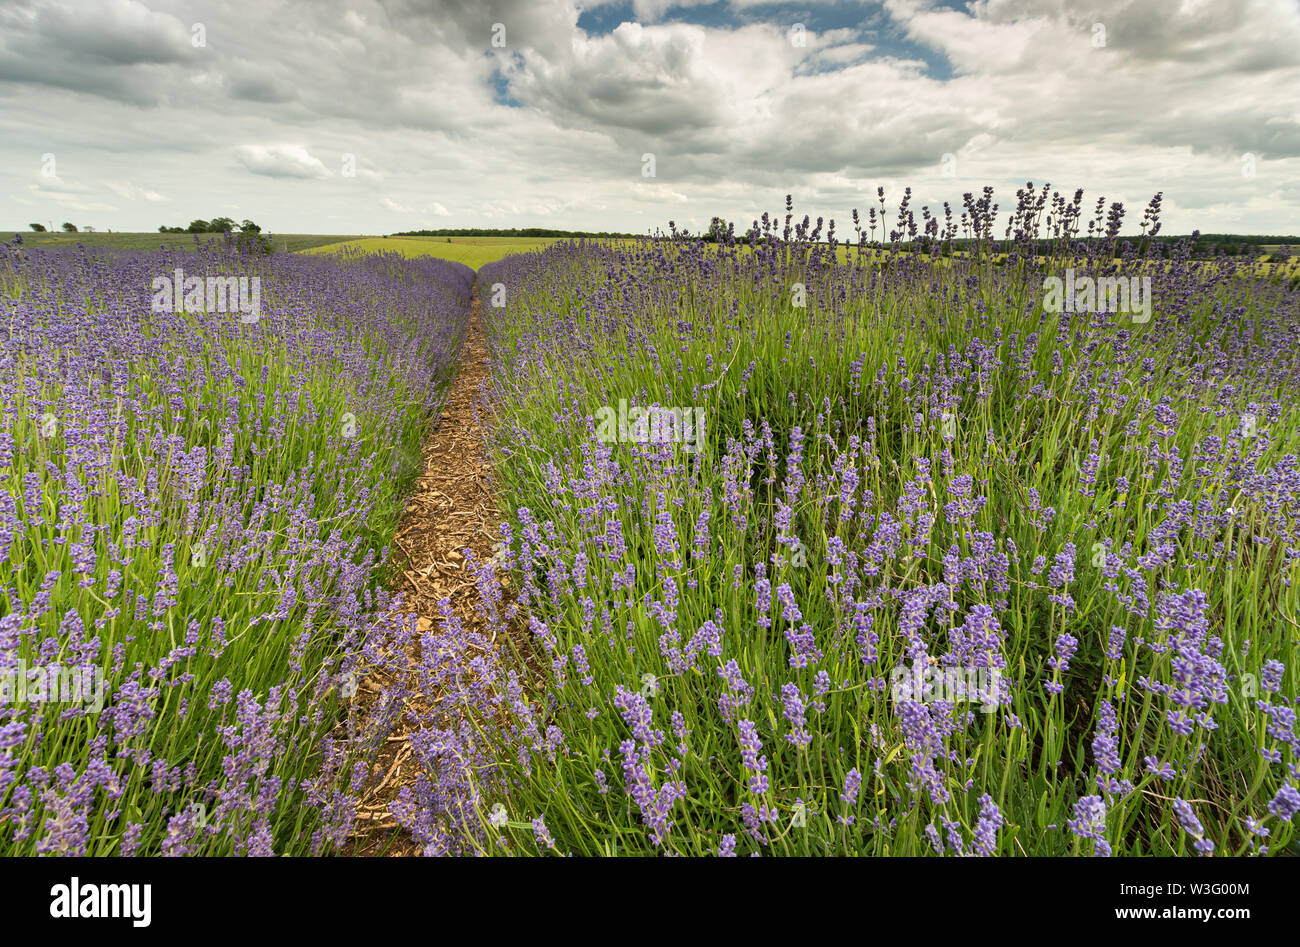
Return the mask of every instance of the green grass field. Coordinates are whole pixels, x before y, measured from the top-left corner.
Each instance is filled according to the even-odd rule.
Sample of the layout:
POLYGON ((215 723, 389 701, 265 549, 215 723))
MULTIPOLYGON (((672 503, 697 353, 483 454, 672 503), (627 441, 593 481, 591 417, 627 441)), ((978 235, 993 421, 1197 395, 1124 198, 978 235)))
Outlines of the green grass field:
MULTIPOLYGON (((276 250, 292 252, 395 251, 406 257, 431 256, 455 261, 476 268, 512 253, 540 250, 555 242, 557 238, 493 237, 454 236, 450 237, 359 236, 349 235, 275 234, 271 236, 276 250)), ((156 250, 161 247, 173 250, 193 250, 196 246, 193 234, 130 233, 118 232, 35 233, 16 229, 27 246, 43 249, 62 247, 74 247, 80 243, 92 248, 108 248, 132 251, 156 250)), ((212 234, 200 234, 200 241, 205 244, 217 238, 212 234)))
POLYGON ((499 259, 511 253, 541 250, 556 242, 557 238, 499 237, 420 237, 393 236, 355 239, 312 248, 308 252, 338 252, 346 249, 366 252, 387 251, 400 253, 404 256, 434 256, 459 262, 476 269, 485 264, 499 259))
MULTIPOLYGON (((193 250, 196 246, 193 234, 166 234, 154 232, 138 233, 116 232, 35 233, 25 229, 0 232, 0 237, 8 238, 10 233, 20 233, 25 245, 43 249, 62 247, 74 247, 79 243, 91 248, 108 248, 132 251, 156 250, 162 247, 172 250, 193 250)), ((276 250, 297 251, 357 239, 350 235, 275 234, 271 236, 276 250)), ((218 238, 218 234, 198 234, 201 243, 206 243, 218 238)))

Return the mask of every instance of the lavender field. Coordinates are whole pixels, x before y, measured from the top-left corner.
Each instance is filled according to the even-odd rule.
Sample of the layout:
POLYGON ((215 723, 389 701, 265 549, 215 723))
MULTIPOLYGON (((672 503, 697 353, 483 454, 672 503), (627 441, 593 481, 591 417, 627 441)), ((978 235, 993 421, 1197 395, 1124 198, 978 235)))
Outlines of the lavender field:
POLYGON ((251 256, 214 244, 196 253, 4 248, 0 546, 0 853, 97 855, 332 854, 366 832, 355 817, 369 787, 400 774, 379 751, 400 738, 413 760, 387 810, 425 855, 1277 855, 1296 851, 1300 750, 1295 714, 1300 588, 1300 294, 1288 272, 1245 258, 1191 260, 1184 244, 1158 245, 1160 196, 1145 209, 1138 238, 1119 238, 1126 210, 1026 186, 1001 234, 989 191, 942 217, 885 202, 852 216, 852 235, 787 211, 710 243, 683 234, 633 241, 566 241, 482 266, 380 253, 251 256), (502 520, 491 557, 465 549, 479 620, 418 620, 393 591, 400 565, 390 543, 469 329, 472 291, 477 293, 490 370, 477 402, 502 520), (256 307, 186 302, 187 279, 232 276, 261 287, 256 307), (383 683, 358 702, 360 680, 383 683))
POLYGON ((373 727, 344 717, 361 669, 402 661, 414 625, 391 607, 384 580, 389 536, 465 332, 472 271, 456 263, 372 255, 341 264, 309 256, 249 256, 211 246, 199 253, 31 250, 15 241, 0 255, 0 381, 5 409, 0 431, 0 779, 0 851, 6 854, 175 855, 321 853, 337 849, 352 826, 354 766, 381 733, 383 706, 373 727), (256 312, 157 311, 155 286, 179 268, 195 281, 233 274, 260 282, 256 312))
MULTIPOLYGON (((1300 293, 1246 261, 1189 261, 1184 243, 1164 253, 1144 240, 1118 239, 1126 211, 1029 187, 1021 191, 1005 235, 994 233, 991 195, 969 196, 958 220, 881 207, 855 218, 847 253, 824 222, 765 216, 741 247, 735 234, 715 245, 681 237, 631 246, 572 243, 486 265, 476 276, 487 317, 496 426, 491 448, 508 514, 493 560, 478 564, 484 634, 449 623, 424 637, 425 673, 439 701, 426 715, 422 781, 404 794, 402 816, 430 853, 638 855, 1275 855, 1294 850, 1300 755, 1295 716, 1300 553, 1300 293), (1048 280, 1065 271, 1148 286, 1147 310, 1046 312, 1048 280), (952 236, 977 237, 963 257, 943 252, 952 236)), ((1148 238, 1158 230, 1159 195, 1140 221, 1148 238)))

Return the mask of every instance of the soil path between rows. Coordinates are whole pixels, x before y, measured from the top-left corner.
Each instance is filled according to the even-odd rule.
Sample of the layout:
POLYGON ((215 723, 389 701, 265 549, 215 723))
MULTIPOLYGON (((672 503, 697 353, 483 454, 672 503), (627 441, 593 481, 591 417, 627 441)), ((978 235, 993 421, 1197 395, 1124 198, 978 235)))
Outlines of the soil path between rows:
MULTIPOLYGON (((478 591, 462 551, 469 548, 480 561, 490 557, 500 517, 492 495, 491 467, 486 457, 484 416, 479 406, 479 393, 490 372, 485 338, 480 319, 480 305, 476 289, 471 300, 469 323, 456 373, 438 418, 423 446, 423 471, 414 484, 393 542, 393 559, 401 564, 402 580, 393 590, 404 593, 406 610, 416 612, 421 633, 440 617, 439 600, 447 598, 467 630, 479 630, 484 622, 477 611, 478 591)), ((344 852, 351 855, 419 856, 420 848, 405 828, 399 826, 388 807, 403 786, 412 784, 419 770, 408 743, 412 724, 402 718, 373 767, 374 778, 359 803, 353 835, 344 852)))

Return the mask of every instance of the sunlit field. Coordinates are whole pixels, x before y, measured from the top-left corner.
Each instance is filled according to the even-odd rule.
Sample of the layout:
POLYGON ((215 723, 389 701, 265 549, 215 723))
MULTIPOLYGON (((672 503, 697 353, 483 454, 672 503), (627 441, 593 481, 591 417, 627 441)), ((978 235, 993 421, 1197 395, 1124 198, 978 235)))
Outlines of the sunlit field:
POLYGON ((490 237, 453 236, 449 237, 424 237, 391 236, 351 240, 312 248, 307 252, 322 253, 336 253, 353 251, 398 253, 405 257, 429 256, 458 262, 475 269, 513 253, 525 252, 543 249, 555 242, 554 238, 490 237))

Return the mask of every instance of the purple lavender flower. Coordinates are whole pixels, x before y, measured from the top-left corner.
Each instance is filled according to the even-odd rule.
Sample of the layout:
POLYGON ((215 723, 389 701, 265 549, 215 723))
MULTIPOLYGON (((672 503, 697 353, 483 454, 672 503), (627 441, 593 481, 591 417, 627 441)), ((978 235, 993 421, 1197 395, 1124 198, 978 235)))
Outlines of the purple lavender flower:
POLYGON ((532 827, 538 845, 550 849, 554 849, 556 844, 544 822, 543 816, 539 816, 532 821, 532 827))
POLYGON ((1074 807, 1074 818, 1066 824, 1077 837, 1094 840, 1094 855, 1105 857, 1111 855, 1111 848, 1105 837, 1107 808, 1100 796, 1090 795, 1077 800, 1074 807))
POLYGON ((840 795, 840 797, 850 808, 856 804, 861 783, 861 775, 857 769, 854 768, 849 770, 845 777, 844 789, 840 795))
POLYGON ((1195 840, 1194 848, 1203 855, 1211 854, 1215 847, 1213 841, 1204 837, 1204 829, 1189 803, 1179 797, 1173 800, 1173 808, 1183 829, 1195 840))
POLYGON ((1283 821, 1288 821, 1294 817, 1296 813, 1300 811, 1300 790, 1288 783, 1284 783, 1278 790, 1268 806, 1268 811, 1283 821))
POLYGON ((1112 626, 1110 632, 1105 652, 1106 657, 1111 660, 1118 660, 1122 657, 1126 636, 1126 630, 1119 626, 1112 626))
POLYGON ((806 706, 798 687, 792 683, 788 683, 782 686, 782 702, 783 714, 792 727, 792 731, 784 736, 788 741, 796 746, 807 747, 812 739, 812 735, 806 728, 806 721, 805 716, 806 706))
POLYGON ((1285 668, 1281 662, 1274 660, 1268 660, 1260 673, 1260 683, 1263 690, 1268 693, 1276 693, 1280 688, 1285 668))
POLYGON ((752 773, 748 785, 751 792, 757 795, 761 795, 767 792, 768 784, 766 773, 768 766, 767 758, 761 755, 763 747, 755 726, 751 721, 741 720, 739 724, 743 766, 752 773))
POLYGON ((980 816, 974 832, 973 846, 977 854, 984 856, 991 856, 996 852, 997 844, 997 834, 1000 827, 1005 824, 1002 814, 990 795, 986 793, 979 798, 980 808, 980 816))

